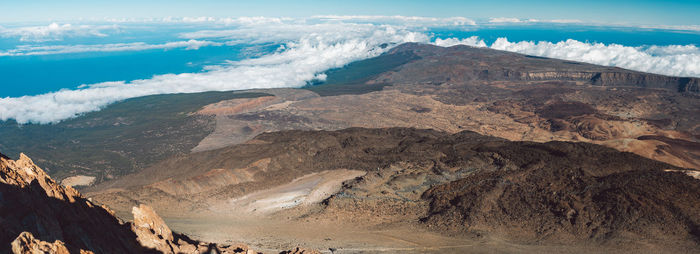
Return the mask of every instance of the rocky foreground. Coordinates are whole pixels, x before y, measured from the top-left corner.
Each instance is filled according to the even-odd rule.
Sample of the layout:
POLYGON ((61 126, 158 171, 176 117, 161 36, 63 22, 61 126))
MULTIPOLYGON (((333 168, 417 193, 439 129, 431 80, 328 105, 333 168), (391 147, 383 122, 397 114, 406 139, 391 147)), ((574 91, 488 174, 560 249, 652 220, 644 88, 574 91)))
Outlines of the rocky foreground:
MULTIPOLYGON (((134 220, 130 222, 124 222, 114 216, 113 212, 108 207, 97 205, 72 188, 59 185, 52 179, 28 157, 23 154, 15 162, 0 153, 0 223, 0 253, 7 253, 182 253, 257 253, 243 244, 233 245, 221 245, 193 240, 184 235, 172 232, 162 219, 149 206, 141 205, 132 209, 134 220)), ((297 249, 298 254, 304 251, 297 249)))

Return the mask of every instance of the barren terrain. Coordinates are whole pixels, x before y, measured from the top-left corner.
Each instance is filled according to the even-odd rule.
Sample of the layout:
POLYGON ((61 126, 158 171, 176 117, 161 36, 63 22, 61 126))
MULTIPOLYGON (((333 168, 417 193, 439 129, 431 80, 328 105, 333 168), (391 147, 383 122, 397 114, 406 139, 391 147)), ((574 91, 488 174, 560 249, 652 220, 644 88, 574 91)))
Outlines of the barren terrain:
POLYGON ((0 128, 12 138, 0 140, 0 149, 35 154, 64 185, 77 185, 93 202, 106 205, 127 220, 133 208, 147 203, 174 229, 206 241, 224 243, 243 242, 270 253, 302 246, 340 253, 373 252, 403 253, 410 252, 542 253, 637 252, 692 253, 700 250, 700 87, 700 79, 664 76, 594 65, 463 46, 446 48, 419 44, 403 44, 382 55, 327 72, 327 81, 298 88, 152 96, 124 101, 97 112, 52 126, 27 125, 21 128, 6 121, 0 128), (48 137, 46 133, 66 134, 48 137))
MULTIPOLYGON (((700 169, 700 123, 696 115, 700 115, 700 99, 692 86, 685 92, 678 92, 672 85, 680 81, 671 77, 643 74, 579 63, 568 62, 557 65, 560 60, 535 58, 509 53, 465 47, 442 48, 424 45, 407 44, 399 47, 389 54, 400 54, 407 51, 422 57, 406 64, 373 77, 359 86, 374 86, 392 84, 376 92, 330 96, 319 96, 306 90, 288 89, 255 90, 275 96, 256 99, 237 99, 210 105, 199 111, 198 115, 216 115, 216 129, 192 151, 202 151, 242 143, 263 132, 297 129, 306 130, 334 130, 351 127, 381 128, 392 127, 408 127, 432 129, 453 133, 466 130, 516 141, 580 141, 600 144, 683 167, 700 169), (626 74, 610 75, 604 82, 585 78, 597 71, 626 74), (492 68, 507 70, 505 74, 493 74, 492 68)), ((687 85, 698 81, 692 78, 687 85)))
POLYGON ((140 201, 153 206, 177 230, 211 241, 224 242, 235 239, 259 248, 288 249, 299 242, 318 249, 335 248, 349 251, 469 251, 487 247, 489 252, 508 252, 519 250, 526 252, 555 251, 567 245, 570 252, 625 250, 653 249, 660 251, 688 251, 698 248, 697 233, 700 204, 687 201, 700 199, 700 181, 686 174, 684 169, 601 146, 583 143, 551 142, 546 143, 514 142, 466 131, 454 134, 435 131, 399 128, 383 129, 355 128, 337 131, 289 131, 263 134, 244 144, 198 153, 160 163, 131 178, 149 182, 136 183, 128 178, 115 186, 130 186, 120 189, 97 185, 108 190, 89 193, 94 199, 122 212, 140 201), (246 181, 221 176, 242 171, 251 173, 246 181), (212 183, 211 178, 223 179, 212 183), (161 188, 168 182, 169 189, 161 188))

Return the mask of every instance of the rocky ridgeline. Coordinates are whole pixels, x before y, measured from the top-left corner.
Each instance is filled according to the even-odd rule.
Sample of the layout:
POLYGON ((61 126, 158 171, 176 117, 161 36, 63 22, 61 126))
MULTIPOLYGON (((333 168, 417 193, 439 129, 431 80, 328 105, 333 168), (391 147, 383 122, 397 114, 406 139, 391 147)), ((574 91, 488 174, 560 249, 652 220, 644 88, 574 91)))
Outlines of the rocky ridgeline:
POLYGON ((673 77, 653 74, 628 71, 620 69, 613 69, 615 70, 604 72, 577 72, 573 71, 559 72, 534 72, 516 73, 520 76, 520 80, 533 81, 560 80, 583 81, 589 82, 593 85, 604 86, 624 86, 676 90, 679 92, 687 92, 696 93, 700 92, 700 79, 694 78, 673 77))
POLYGON ((424 60, 414 61, 399 68, 397 72, 391 74, 386 81, 396 84, 407 83, 418 81, 434 83, 448 83, 478 81, 578 81, 598 86, 621 87, 634 87, 662 89, 696 94, 700 92, 700 78, 676 77, 640 72, 614 67, 609 67, 578 62, 526 55, 515 53, 484 48, 478 48, 461 45, 446 48, 437 46, 414 43, 405 43, 391 50, 388 54, 414 54, 424 60))
POLYGON ((162 219, 150 207, 143 205, 133 208, 134 222, 124 222, 115 217, 114 213, 106 207, 98 205, 87 199, 74 189, 60 185, 53 180, 26 155, 21 154, 19 159, 14 161, 0 153, 0 223, 0 253, 176 253, 256 253, 244 245, 221 245, 193 240, 184 235, 172 232, 162 219))

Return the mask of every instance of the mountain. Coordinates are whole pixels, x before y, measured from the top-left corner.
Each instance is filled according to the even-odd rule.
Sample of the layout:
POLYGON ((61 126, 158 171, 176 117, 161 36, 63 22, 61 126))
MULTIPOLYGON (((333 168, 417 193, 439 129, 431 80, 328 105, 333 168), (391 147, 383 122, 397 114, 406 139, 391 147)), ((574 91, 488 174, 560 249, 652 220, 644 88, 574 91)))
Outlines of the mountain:
POLYGON ((695 87, 699 79, 669 77, 580 63, 535 57, 488 49, 459 46, 447 48, 418 44, 404 44, 377 58, 355 63, 341 69, 329 71, 329 83, 298 89, 277 89, 256 91, 274 95, 255 99, 237 99, 208 105, 195 114, 215 117, 216 129, 192 150, 203 151, 244 142, 263 132, 297 129, 306 130, 336 130, 351 127, 381 128, 392 127, 426 128, 455 133, 464 130, 514 140, 545 142, 554 140, 565 141, 580 141, 604 145, 683 167, 700 169, 700 123, 696 115, 700 114, 700 99, 695 87), (377 70, 365 76, 359 75, 368 65, 377 70), (381 66, 381 62, 389 62, 390 66, 381 66))
POLYGON ((100 111, 52 125, 18 125, 12 121, 0 123, 0 130, 5 136, 0 142, 0 149, 14 157, 24 151, 46 166, 49 173, 62 181, 85 185, 111 180, 140 170, 172 156, 214 149, 244 142, 263 132, 295 129, 308 130, 336 130, 351 127, 383 128, 388 127, 430 128, 453 133, 468 130, 512 140, 544 142, 554 140, 592 142, 680 166, 700 169, 700 123, 696 115, 700 114, 698 79, 664 76, 576 62, 530 56, 484 48, 457 46, 446 48, 422 44, 409 43, 397 46, 381 56, 353 63, 345 67, 328 71, 326 81, 314 83, 301 89, 268 89, 238 92, 217 92, 150 96, 128 100, 111 105, 100 111))

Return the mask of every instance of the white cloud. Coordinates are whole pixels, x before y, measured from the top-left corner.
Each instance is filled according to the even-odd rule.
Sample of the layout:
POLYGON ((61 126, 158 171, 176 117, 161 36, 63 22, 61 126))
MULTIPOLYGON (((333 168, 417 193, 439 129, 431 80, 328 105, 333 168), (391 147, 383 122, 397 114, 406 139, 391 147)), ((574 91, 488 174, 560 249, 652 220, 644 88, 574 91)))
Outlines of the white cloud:
POLYGON ((487 44, 481 39, 477 36, 473 36, 463 39, 453 38, 449 38, 445 39, 437 38, 433 44, 444 47, 449 47, 457 45, 465 45, 475 47, 487 47, 487 44))
POLYGON ((18 37, 20 41, 38 42, 51 41, 56 41, 61 40, 67 37, 103 37, 107 36, 107 31, 118 31, 119 27, 115 25, 101 25, 103 26, 86 25, 58 24, 54 22, 46 26, 32 26, 8 28, 0 27, 0 37, 18 37))
POLYGON ((155 94, 186 93, 209 91, 223 91, 256 88, 295 87, 303 86, 307 80, 324 78, 319 73, 331 68, 340 67, 350 62, 379 55, 389 49, 378 46, 385 43, 429 42, 428 36, 403 29, 398 29, 386 26, 373 26, 375 27, 336 25, 334 33, 295 33, 283 50, 273 54, 254 59, 245 60, 214 68, 202 73, 194 73, 159 75, 149 79, 130 81, 108 82, 91 85, 83 89, 73 90, 66 90, 34 96, 27 96, 15 98, 0 98, 0 120, 14 119, 21 123, 54 123, 86 112, 95 111, 111 103, 125 99, 155 94))
MULTIPOLYGON (((333 23, 307 24, 295 22, 285 22, 283 23, 266 23, 247 26, 242 26, 231 29, 221 30, 202 30, 194 32, 180 34, 180 38, 191 39, 228 40, 228 45, 243 43, 257 44, 275 42, 286 42, 299 40, 303 36, 324 36, 328 42, 337 42, 347 40, 350 38, 362 39, 368 37, 377 31, 404 32, 408 32, 409 28, 400 27, 389 25, 360 24, 354 23, 333 23)), ((428 37, 424 34, 419 32, 411 32, 410 34, 423 37, 428 37)))
POLYGON ((107 18, 101 21, 121 23, 141 23, 145 22, 164 23, 180 23, 203 24, 215 24, 231 26, 261 25, 266 24, 287 24, 294 23, 307 25, 334 22, 348 22, 361 23, 384 24, 407 27, 432 27, 455 26, 476 26, 477 24, 474 20, 464 17, 447 17, 443 18, 412 16, 402 16, 398 15, 392 16, 368 15, 319 15, 306 18, 272 17, 255 16, 251 17, 230 17, 222 18, 202 16, 196 17, 172 17, 143 19, 111 18, 107 18))
POLYGON ((305 23, 309 19, 303 18, 273 17, 254 16, 250 17, 227 17, 223 18, 217 17, 199 16, 197 17, 176 17, 154 18, 107 18, 92 20, 94 22, 126 23, 155 23, 182 24, 209 25, 232 26, 258 25, 267 24, 296 23, 305 23))
MULTIPOLYGON (((299 19, 286 18, 266 17, 261 17, 253 17, 217 18, 206 18, 206 22, 211 22, 226 25, 252 25, 275 24, 279 24, 293 22, 299 22, 299 19)), ((183 18, 184 22, 194 23, 203 22, 204 17, 200 17, 195 19, 189 18, 183 18)))
POLYGON ((516 23, 556 23, 566 24, 573 23, 584 23, 583 21, 574 19, 552 19, 548 20, 538 19, 523 19, 515 18, 500 17, 496 18, 490 18, 488 22, 491 23, 511 23, 509 24, 516 23))
POLYGON ((530 22, 535 22, 552 23, 561 23, 565 24, 572 23, 583 23, 585 22, 580 20, 574 19, 554 19, 552 20, 547 20, 540 21, 538 20, 532 21, 530 22))
POLYGON ((356 16, 322 15, 324 16, 315 16, 312 18, 328 21, 332 20, 334 21, 375 22, 385 24, 394 24, 406 26, 423 26, 427 27, 446 26, 477 26, 476 22, 468 18, 462 17, 435 18, 431 17, 409 16, 356 16))
MULTIPOLYGON (((700 50, 697 46, 689 45, 652 46, 644 47, 633 47, 614 44, 590 43, 577 41, 571 39, 555 43, 543 41, 539 42, 525 41, 511 42, 506 38, 498 38, 489 48, 539 56, 576 61, 608 66, 614 66, 633 70, 667 75, 700 77, 700 50)), ((487 46, 475 36, 461 40, 456 38, 438 39, 433 44, 444 46, 462 44, 472 46, 487 46)))
POLYGON ((641 25, 637 26, 631 26, 634 27, 648 29, 655 29, 670 30, 685 31, 696 32, 700 32, 700 25, 641 25))
POLYGON ((147 44, 142 42, 128 43, 103 44, 91 45, 65 45, 43 46, 37 46, 23 45, 11 50, 4 51, 0 51, 0 56, 17 56, 40 55, 47 55, 73 53, 100 52, 135 51, 158 49, 164 49, 185 48, 191 50, 195 50, 207 46, 220 46, 224 44, 210 41, 192 40, 183 41, 169 42, 161 44, 147 44))
POLYGON ((509 18, 501 17, 499 18, 493 18, 489 19, 489 22, 492 23, 518 23, 525 22, 517 18, 509 18))

